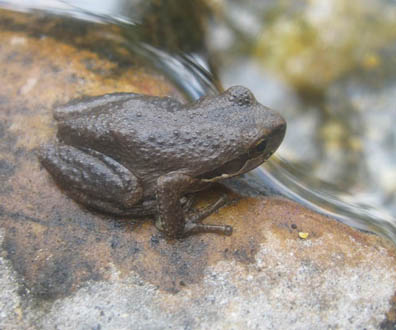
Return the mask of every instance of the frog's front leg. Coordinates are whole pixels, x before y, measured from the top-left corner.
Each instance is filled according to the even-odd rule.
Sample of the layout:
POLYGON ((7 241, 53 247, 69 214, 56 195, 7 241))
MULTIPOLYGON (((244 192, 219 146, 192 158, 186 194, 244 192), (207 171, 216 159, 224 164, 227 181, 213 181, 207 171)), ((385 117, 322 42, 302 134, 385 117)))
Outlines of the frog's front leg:
POLYGON ((225 225, 213 225, 200 223, 200 221, 208 216, 225 204, 225 198, 221 198, 215 203, 204 210, 186 219, 186 215, 180 202, 181 198, 192 188, 200 185, 200 181, 182 173, 175 172, 159 177, 157 181, 157 193, 158 217, 156 224, 158 228, 168 236, 173 238, 201 232, 211 232, 229 235, 232 233, 232 227, 225 225))
POLYGON ((42 164, 70 197, 87 206, 108 213, 119 215, 128 214, 128 210, 136 204, 142 198, 143 190, 136 177, 125 167, 111 158, 91 149, 80 149, 72 146, 60 144, 52 144, 44 147, 39 151, 38 156, 42 164))

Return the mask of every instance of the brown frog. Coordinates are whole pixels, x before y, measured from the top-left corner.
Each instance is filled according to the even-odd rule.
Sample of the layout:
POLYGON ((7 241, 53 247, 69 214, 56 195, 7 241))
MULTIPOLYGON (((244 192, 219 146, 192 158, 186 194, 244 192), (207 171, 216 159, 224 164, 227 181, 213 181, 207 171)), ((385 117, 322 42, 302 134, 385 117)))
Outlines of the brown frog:
POLYGON ((247 172, 258 166, 271 156, 279 146, 285 134, 286 124, 283 118, 277 113, 259 103, 248 89, 240 86, 235 86, 216 96, 204 97, 190 104, 182 104, 173 98, 151 96, 129 93, 118 93, 76 100, 54 110, 54 116, 58 123, 58 143, 42 146, 38 159, 68 195, 78 202, 90 208, 114 215, 138 217, 150 216, 156 218, 156 226, 169 237, 173 238, 199 232, 216 232, 231 235, 232 227, 225 225, 213 225, 200 223, 203 219, 225 204, 226 197, 220 198, 217 202, 200 212, 191 212, 191 197, 195 192, 208 188, 211 183, 247 172))

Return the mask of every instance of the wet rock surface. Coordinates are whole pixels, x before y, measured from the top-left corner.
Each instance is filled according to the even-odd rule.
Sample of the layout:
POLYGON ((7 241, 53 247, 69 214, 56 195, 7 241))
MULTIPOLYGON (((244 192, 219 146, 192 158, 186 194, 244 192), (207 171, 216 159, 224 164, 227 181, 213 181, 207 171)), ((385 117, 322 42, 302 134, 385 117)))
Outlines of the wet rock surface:
MULTIPOLYGON (((248 328, 316 329, 321 327, 363 329, 391 328, 395 326, 396 256, 394 247, 380 237, 359 232, 280 197, 242 198, 230 192, 235 201, 210 217, 207 222, 228 224, 234 227, 233 236, 197 235, 181 240, 165 240, 149 220, 142 221, 112 217, 90 212, 65 196, 38 162, 35 153, 39 145, 55 138, 56 129, 50 112, 53 106, 82 95, 96 95, 108 92, 129 91, 158 95, 175 95, 176 91, 159 75, 142 66, 126 66, 120 71, 118 65, 92 51, 76 49, 73 44, 50 36, 25 35, 21 29, 3 28, 0 34, 0 177, 0 329, 148 329, 177 328, 193 329, 248 328)), ((10 27, 30 24, 22 16, 0 13, 10 27)), ((201 205, 217 198, 224 188, 219 187, 202 195, 201 205)))

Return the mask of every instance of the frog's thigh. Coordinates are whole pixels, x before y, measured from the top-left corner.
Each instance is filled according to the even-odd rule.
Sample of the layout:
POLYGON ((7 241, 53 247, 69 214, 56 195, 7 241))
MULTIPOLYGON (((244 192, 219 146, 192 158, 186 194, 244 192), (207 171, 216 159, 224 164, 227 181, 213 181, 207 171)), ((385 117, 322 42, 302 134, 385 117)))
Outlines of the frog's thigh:
POLYGON ((40 150, 39 154, 39 158, 41 162, 62 188, 73 198, 82 203, 95 208, 112 213, 120 213, 118 211, 129 208, 137 203, 142 197, 143 191, 136 177, 126 168, 111 158, 93 150, 87 149, 81 150, 71 146, 59 144, 60 145, 48 145, 40 150))

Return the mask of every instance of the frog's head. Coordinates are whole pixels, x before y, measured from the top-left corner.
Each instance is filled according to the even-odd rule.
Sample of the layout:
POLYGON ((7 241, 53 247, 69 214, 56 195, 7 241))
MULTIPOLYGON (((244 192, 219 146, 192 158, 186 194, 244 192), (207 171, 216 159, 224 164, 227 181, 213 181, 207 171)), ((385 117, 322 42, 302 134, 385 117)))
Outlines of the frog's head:
POLYGON ((280 114, 258 103, 253 94, 247 88, 240 86, 235 86, 230 88, 218 96, 217 105, 217 109, 212 112, 222 124, 226 126, 228 134, 227 138, 232 141, 227 144, 228 148, 227 157, 223 158, 228 160, 223 163, 217 168, 201 176, 202 180, 208 182, 216 181, 245 173, 257 167, 270 157, 277 149, 281 143, 284 137, 286 129, 286 123, 280 114), (218 104, 222 104, 219 110, 218 104))

